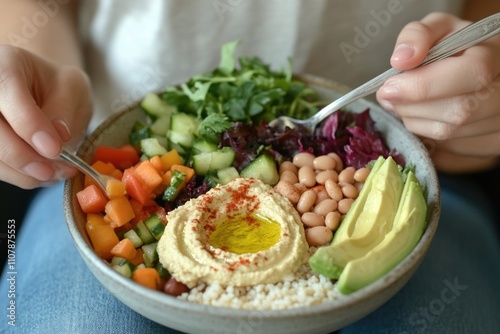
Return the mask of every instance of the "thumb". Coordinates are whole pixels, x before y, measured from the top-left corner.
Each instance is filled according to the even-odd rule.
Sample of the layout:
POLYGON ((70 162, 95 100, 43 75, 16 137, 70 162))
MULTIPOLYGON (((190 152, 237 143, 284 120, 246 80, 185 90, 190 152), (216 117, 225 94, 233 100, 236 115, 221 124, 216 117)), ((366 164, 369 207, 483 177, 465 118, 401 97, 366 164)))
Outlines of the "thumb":
POLYGON ((446 36, 463 26, 465 22, 452 15, 443 13, 431 13, 425 17, 420 21, 409 22, 401 31, 397 39, 395 48, 390 60, 391 66, 399 70, 408 70, 416 67, 422 63, 431 47, 446 36))

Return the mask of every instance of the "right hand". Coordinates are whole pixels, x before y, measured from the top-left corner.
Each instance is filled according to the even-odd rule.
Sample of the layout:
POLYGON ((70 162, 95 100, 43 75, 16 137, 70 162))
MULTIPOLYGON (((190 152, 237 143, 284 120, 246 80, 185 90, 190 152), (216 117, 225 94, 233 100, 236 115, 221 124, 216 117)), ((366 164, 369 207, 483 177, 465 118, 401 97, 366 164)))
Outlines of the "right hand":
POLYGON ((85 73, 79 68, 50 62, 23 49, 0 44, 0 180, 25 189, 29 189, 50 184, 73 175, 75 170, 59 160, 54 160, 60 153, 63 145, 74 145, 83 139, 92 112, 91 91, 89 80, 85 73))

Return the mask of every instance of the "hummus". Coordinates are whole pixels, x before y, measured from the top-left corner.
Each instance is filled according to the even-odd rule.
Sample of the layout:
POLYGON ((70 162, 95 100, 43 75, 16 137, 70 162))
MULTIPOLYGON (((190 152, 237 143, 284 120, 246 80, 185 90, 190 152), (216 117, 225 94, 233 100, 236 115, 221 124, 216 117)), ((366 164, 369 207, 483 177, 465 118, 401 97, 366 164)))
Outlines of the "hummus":
POLYGON ((299 215, 288 199, 275 192, 272 187, 256 179, 238 178, 226 185, 214 188, 205 194, 170 212, 167 217, 167 227, 157 246, 160 262, 177 280, 192 288, 200 283, 240 286, 245 286, 282 281, 284 277, 293 272, 307 259, 308 247, 299 215))

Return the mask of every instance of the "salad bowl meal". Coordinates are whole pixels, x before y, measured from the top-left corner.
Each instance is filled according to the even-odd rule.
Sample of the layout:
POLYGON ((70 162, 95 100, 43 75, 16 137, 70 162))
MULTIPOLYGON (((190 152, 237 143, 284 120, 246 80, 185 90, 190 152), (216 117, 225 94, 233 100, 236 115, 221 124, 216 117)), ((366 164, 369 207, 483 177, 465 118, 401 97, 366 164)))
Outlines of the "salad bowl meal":
POLYGON ((334 331, 358 320, 378 308, 398 292, 412 276, 425 256, 437 228, 440 212, 440 195, 436 172, 423 144, 405 129, 400 121, 370 101, 360 100, 331 115, 311 133, 301 129, 273 128, 268 122, 282 114, 297 118, 310 117, 324 105, 346 91, 345 87, 317 77, 292 75, 291 70, 275 71, 259 59, 241 57, 237 67, 232 55, 238 42, 223 45, 220 66, 211 72, 195 76, 183 84, 146 95, 138 104, 111 116, 86 139, 76 153, 100 172, 112 176, 104 192, 82 174, 65 183, 64 204, 67 224, 78 251, 96 278, 120 301, 145 317, 171 328, 192 333, 325 333, 334 331))

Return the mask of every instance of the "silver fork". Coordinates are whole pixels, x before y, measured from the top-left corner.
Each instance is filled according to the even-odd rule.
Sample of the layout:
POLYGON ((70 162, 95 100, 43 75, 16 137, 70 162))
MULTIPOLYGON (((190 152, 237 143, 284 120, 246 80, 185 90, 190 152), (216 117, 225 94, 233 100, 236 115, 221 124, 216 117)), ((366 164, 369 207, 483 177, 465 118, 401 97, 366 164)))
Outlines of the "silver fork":
POLYGON ((108 196, 107 194, 106 185, 108 181, 111 177, 98 172, 91 166, 74 154, 67 150, 64 147, 59 157, 63 160, 73 165, 83 173, 87 175, 92 178, 103 191, 106 196, 108 196))
MULTIPOLYGON (((500 33, 500 13, 496 13, 477 22, 471 24, 449 36, 430 49, 424 61, 419 67, 424 66, 436 61, 447 57, 464 50, 488 39, 500 33)), ((323 108, 310 118, 303 120, 296 119, 286 116, 281 116, 273 120, 268 124, 272 127, 283 129, 287 126, 293 128, 300 127, 312 133, 318 124, 334 112, 357 100, 377 91, 384 83, 389 78, 395 75, 404 72, 392 68, 376 77, 332 102, 323 108)))

